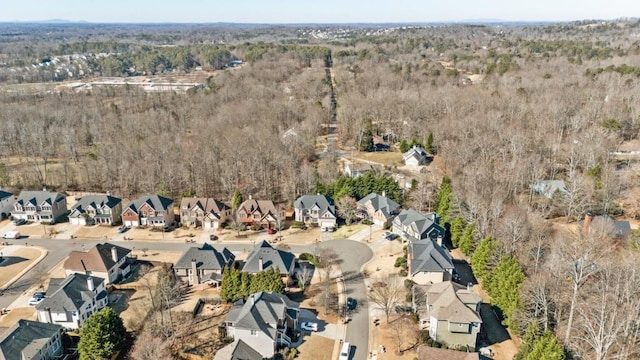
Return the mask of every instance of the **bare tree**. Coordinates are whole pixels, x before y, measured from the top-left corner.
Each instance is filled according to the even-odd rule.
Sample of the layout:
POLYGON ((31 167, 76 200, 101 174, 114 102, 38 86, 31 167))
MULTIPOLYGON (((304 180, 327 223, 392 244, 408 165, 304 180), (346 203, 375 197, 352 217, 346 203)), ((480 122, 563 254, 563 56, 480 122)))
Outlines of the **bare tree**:
POLYGON ((307 284, 310 282, 313 276, 313 272, 314 272, 313 268, 312 268, 308 266, 302 266, 300 271, 297 272, 296 275, 298 281, 298 285, 301 291, 304 292, 307 284))
POLYGON ((368 294, 369 301, 371 301, 374 305, 385 313, 387 323, 389 323, 389 317, 395 307, 403 298, 403 288, 398 277, 394 275, 385 274, 380 277, 375 279, 371 289, 368 294))
POLYGON ((393 332, 393 336, 396 344, 396 355, 402 355, 403 352, 410 349, 414 347, 418 344, 418 333, 416 324, 408 317, 405 315, 403 315, 391 322, 390 326, 393 332))
POLYGON ((164 341, 159 337, 155 336, 149 331, 143 331, 137 338, 130 354, 131 358, 141 360, 168 360, 173 359, 167 347, 168 342, 164 341))
POLYGON ((357 203, 355 199, 350 196, 346 195, 341 197, 338 201, 337 206, 338 215, 344 219, 346 224, 349 225, 356 219, 357 203))

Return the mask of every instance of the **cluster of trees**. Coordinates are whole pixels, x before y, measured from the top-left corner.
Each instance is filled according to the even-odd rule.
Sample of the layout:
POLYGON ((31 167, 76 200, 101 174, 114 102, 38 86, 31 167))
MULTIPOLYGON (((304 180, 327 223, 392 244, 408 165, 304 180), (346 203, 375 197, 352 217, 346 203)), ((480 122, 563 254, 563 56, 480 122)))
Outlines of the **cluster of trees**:
POLYGON ((259 292, 268 292, 283 293, 285 289, 285 285, 278 270, 274 267, 256 274, 252 274, 238 270, 234 268, 224 268, 222 279, 222 285, 220 293, 220 297, 224 300, 230 302, 234 302, 239 299, 247 299, 249 295, 259 292))
POLYGON ((102 360, 112 358, 122 350, 125 344, 127 334, 122 320, 119 315, 115 313, 111 307, 106 307, 91 315, 84 323, 80 331, 80 340, 78 344, 79 360, 102 360))
POLYGON ((363 175, 356 178, 355 179, 347 175, 340 175, 334 182, 326 184, 316 181, 313 189, 314 193, 319 193, 324 194, 334 199, 340 199, 346 196, 354 198, 358 200, 374 192, 378 194, 386 193, 384 195, 402 205, 404 200, 402 188, 398 184, 392 177, 386 174, 377 174, 372 171, 368 171, 363 175))

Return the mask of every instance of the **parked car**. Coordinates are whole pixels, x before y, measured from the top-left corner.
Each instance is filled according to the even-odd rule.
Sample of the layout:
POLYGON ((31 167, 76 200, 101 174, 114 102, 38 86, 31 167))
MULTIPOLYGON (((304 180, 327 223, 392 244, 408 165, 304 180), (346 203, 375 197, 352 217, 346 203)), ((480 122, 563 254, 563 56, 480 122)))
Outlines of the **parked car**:
POLYGON ((123 233, 127 231, 130 228, 124 225, 123 225, 118 228, 118 233, 123 233))
POLYGON ((37 305, 44 300, 46 292, 35 292, 33 296, 29 301, 28 304, 33 306, 37 305))
POLYGON ((355 298, 348 297, 347 300, 346 305, 348 310, 354 310, 357 306, 357 300, 353 299, 355 298))
POLYGON ((13 221, 13 225, 16 226, 18 226, 23 225, 27 223, 27 220, 25 219, 14 219, 13 221))
POLYGON ((326 232, 333 232, 335 231, 335 227, 331 226, 322 226, 321 229, 321 231, 326 232))
POLYGON ((318 324, 314 322, 304 322, 300 324, 300 328, 303 330, 308 331, 317 331, 318 329, 318 324))
POLYGON ((170 232, 174 230, 175 228, 175 226, 173 225, 166 225, 165 227, 164 225, 163 231, 166 232, 170 232))
POLYGON ((460 275, 458 273, 454 273, 452 276, 452 281, 457 282, 455 283, 460 283, 460 275))
POLYGON ((348 360, 350 359, 350 355, 351 347, 349 343, 348 342, 344 342, 340 352, 339 360, 348 360))
POLYGON ((19 239, 21 235, 20 234, 18 231, 11 231, 4 233, 2 237, 5 239, 19 239))
POLYGON ((212 234, 209 237, 211 242, 212 241, 216 241, 218 238, 218 236, 214 234, 212 234))

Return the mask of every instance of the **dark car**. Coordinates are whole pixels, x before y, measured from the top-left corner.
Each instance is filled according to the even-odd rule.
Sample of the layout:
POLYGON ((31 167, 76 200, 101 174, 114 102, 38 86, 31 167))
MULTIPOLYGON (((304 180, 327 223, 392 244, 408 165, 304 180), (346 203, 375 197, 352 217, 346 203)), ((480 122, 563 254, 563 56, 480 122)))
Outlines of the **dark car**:
POLYGON ((354 310, 357 306, 357 300, 353 299, 355 298, 348 297, 346 303, 347 309, 350 310, 354 310))
POLYGON ((127 226, 123 225, 118 228, 118 233, 122 233, 126 232, 129 228, 127 226))
POLYGON ((13 221, 13 225, 16 226, 18 226, 23 225, 27 223, 27 220, 25 219, 14 219, 13 221))

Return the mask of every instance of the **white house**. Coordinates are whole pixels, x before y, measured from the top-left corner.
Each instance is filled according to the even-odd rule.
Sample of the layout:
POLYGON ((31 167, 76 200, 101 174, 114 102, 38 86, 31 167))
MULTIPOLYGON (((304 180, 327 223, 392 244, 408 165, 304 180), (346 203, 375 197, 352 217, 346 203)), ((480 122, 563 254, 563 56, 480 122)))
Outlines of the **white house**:
POLYGON ((23 219, 29 221, 54 223, 67 212, 67 208, 66 197, 60 193, 47 191, 45 189, 42 191, 22 191, 15 202, 13 211, 11 213, 14 219, 23 219))
POLYGON ((38 321, 45 323, 57 324, 68 329, 76 329, 80 328, 90 315, 100 310, 106 306, 108 302, 108 295, 105 289, 105 283, 104 279, 87 275, 74 273, 70 275, 65 279, 56 278, 52 278, 44 300, 36 306, 38 321))
POLYGON ((406 165, 411 166, 415 166, 426 165, 429 159, 428 155, 424 148, 418 145, 414 145, 413 147, 403 154, 403 158, 406 165))
POLYGON ((5 332, 0 338, 0 359, 5 360, 47 360, 60 359, 64 349, 62 345, 61 336, 64 330, 60 325, 42 323, 23 319, 20 319, 16 324, 5 332))
POLYGON ((82 225, 93 224, 112 225, 120 223, 122 210, 122 202, 120 198, 113 197, 108 194, 102 195, 89 195, 81 197, 73 206, 69 215, 69 221, 71 224, 82 225))
POLYGON ((337 220, 335 206, 332 199, 326 196, 319 194, 315 195, 305 195, 297 199, 294 204, 295 220, 297 221, 322 227, 326 227, 335 228, 337 220))

